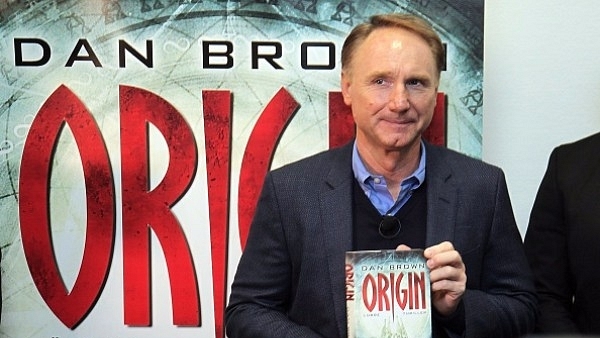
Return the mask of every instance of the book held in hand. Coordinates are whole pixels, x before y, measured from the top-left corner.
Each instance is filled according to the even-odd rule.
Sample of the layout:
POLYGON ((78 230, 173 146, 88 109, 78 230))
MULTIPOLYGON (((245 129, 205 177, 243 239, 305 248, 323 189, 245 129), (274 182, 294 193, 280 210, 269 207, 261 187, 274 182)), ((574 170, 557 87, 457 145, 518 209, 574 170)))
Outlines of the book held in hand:
POLYGON ((405 251, 387 250, 352 251, 346 253, 345 284, 347 311, 348 338, 428 338, 432 336, 431 321, 430 277, 423 251, 419 249, 405 251))

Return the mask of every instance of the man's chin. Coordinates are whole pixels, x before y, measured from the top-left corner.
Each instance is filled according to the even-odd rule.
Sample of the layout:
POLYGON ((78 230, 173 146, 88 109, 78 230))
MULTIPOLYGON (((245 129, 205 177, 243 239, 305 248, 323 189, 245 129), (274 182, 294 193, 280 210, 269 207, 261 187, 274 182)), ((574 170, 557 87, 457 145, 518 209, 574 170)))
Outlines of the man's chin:
POLYGON ((420 140, 420 136, 412 137, 408 137, 400 137, 389 140, 385 144, 388 150, 395 151, 393 150, 400 151, 405 151, 414 147, 419 147, 420 140))

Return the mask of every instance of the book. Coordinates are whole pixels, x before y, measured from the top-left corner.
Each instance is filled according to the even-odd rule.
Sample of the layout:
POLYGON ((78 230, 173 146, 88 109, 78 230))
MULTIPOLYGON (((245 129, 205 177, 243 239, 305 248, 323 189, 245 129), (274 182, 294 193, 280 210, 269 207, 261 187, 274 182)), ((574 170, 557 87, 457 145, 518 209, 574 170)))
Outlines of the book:
POLYGON ((346 252, 345 273, 345 285, 347 312, 348 338, 426 338, 432 336, 431 319, 431 299, 429 269, 426 264, 426 260, 421 249, 416 249, 407 251, 385 250, 351 251, 346 252))

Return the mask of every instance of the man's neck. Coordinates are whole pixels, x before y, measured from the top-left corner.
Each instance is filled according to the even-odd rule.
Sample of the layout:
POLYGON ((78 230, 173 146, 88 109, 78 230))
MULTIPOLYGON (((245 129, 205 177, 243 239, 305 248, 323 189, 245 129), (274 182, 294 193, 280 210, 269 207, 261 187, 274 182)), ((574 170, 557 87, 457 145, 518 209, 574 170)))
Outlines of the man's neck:
POLYGON ((392 151, 384 149, 369 147, 357 142, 357 149, 362 161, 367 169, 370 173, 383 176, 386 180, 391 195, 397 197, 400 189, 400 184, 403 180, 414 172, 418 168, 420 157, 420 140, 409 147, 392 151))

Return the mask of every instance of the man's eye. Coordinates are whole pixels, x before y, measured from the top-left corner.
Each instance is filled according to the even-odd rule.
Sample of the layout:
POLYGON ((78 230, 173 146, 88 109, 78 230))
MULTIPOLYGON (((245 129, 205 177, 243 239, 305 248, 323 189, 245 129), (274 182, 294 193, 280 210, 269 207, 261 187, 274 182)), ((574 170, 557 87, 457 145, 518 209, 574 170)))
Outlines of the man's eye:
POLYGON ((376 83, 374 84, 381 85, 385 83, 385 80, 383 79, 377 79, 373 82, 376 83))
POLYGON ((407 85, 414 86, 418 85, 422 82, 416 79, 412 79, 412 80, 407 81, 407 85))

